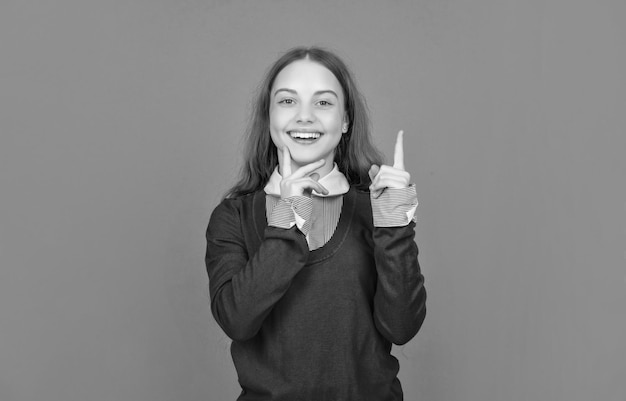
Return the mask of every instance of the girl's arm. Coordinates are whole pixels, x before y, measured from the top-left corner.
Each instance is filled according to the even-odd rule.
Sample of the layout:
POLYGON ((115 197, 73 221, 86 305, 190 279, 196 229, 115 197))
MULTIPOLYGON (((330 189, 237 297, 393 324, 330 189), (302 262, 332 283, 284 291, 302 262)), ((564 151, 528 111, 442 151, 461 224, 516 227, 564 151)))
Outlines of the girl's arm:
POLYGON ((419 330, 424 320, 426 312, 426 293, 424 285, 424 278, 421 272, 417 257, 419 252, 414 241, 414 231, 415 223, 411 221, 406 227, 375 227, 373 234, 375 262, 378 276, 376 293, 374 299, 374 320, 377 328, 384 337, 395 344, 402 345, 414 337, 419 330))
POLYGON ((417 206, 417 198, 414 186, 409 186, 410 174, 404 170, 403 151, 403 132, 399 131, 396 143, 393 166, 372 166, 370 173, 372 183, 370 188, 374 227, 373 233, 374 253, 378 277, 376 293, 374 299, 374 319, 376 326, 383 336, 393 343, 401 345, 413 338, 422 325, 426 312, 426 294, 423 277, 418 261, 418 249, 414 241, 415 231, 414 213, 417 206))
POLYGON ((297 223, 310 218, 311 208, 309 197, 312 189, 324 194, 329 191, 316 181, 320 176, 311 172, 324 165, 325 161, 321 160, 301 167, 291 173, 291 158, 288 150, 286 146, 281 150, 283 174, 281 182, 281 204, 274 210, 264 234, 264 239, 255 254, 249 256, 242 230, 251 225, 252 221, 241 221, 242 200, 227 200, 221 203, 212 214, 207 231, 207 247, 206 262, 210 283, 211 307, 217 322, 231 339, 242 341, 252 338, 258 331, 273 307, 287 291, 294 277, 306 263, 309 251, 302 225, 297 223), (283 211, 292 214, 295 221, 291 225, 288 218, 286 226, 278 222, 284 222, 283 211))
POLYGON ((305 264, 308 256, 308 246, 304 236, 295 226, 289 229, 267 226, 264 239, 254 255, 248 255, 242 231, 246 225, 240 223, 241 200, 226 200, 216 208, 211 217, 206 234, 207 244, 206 263, 209 279, 212 312, 217 322, 232 340, 243 341, 251 338, 257 333, 266 317, 288 289, 292 280, 305 264))

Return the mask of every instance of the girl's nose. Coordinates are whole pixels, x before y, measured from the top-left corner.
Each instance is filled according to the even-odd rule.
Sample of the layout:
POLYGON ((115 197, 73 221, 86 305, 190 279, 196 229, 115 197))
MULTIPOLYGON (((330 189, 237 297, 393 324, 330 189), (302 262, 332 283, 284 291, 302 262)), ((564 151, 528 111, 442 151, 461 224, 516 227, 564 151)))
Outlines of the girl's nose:
POLYGON ((299 109, 297 117, 297 122, 300 123, 311 123, 315 120, 314 114, 308 106, 304 105, 302 105, 299 109))

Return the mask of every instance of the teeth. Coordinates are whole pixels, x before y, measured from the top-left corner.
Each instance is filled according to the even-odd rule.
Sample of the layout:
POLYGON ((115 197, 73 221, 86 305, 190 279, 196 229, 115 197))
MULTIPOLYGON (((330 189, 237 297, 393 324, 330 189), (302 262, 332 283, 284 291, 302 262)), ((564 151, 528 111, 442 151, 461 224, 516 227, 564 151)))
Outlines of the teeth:
POLYGON ((289 134, 292 138, 299 139, 317 139, 322 135, 318 132, 297 132, 291 131, 293 132, 289 132, 289 134))

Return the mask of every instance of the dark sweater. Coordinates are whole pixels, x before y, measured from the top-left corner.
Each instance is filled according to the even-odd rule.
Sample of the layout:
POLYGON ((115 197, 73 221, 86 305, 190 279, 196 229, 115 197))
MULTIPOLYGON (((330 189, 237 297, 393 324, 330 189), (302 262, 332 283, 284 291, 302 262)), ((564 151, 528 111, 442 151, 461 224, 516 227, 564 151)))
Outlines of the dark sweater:
POLYGON ((211 308, 217 322, 232 340, 231 351, 242 389, 239 400, 359 400, 394 401, 403 399, 398 373, 398 361, 390 353, 392 343, 403 344, 412 339, 421 326, 426 314, 424 280, 418 264, 413 221, 407 227, 373 228, 369 193, 352 188, 344 196, 343 208, 334 236, 322 247, 310 252, 304 236, 295 226, 289 230, 267 226, 265 208, 265 193, 261 191, 245 196, 225 200, 213 211, 208 228, 206 262, 210 282, 211 308))

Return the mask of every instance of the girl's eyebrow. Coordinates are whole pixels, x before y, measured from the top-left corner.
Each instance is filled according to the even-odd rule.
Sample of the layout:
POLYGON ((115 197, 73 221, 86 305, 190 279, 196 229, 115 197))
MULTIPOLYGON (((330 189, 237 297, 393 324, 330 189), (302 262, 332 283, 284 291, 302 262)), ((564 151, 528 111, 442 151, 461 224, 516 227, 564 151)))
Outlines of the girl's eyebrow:
MULTIPOLYGON (((328 93, 335 96, 338 100, 338 96, 335 91, 331 90, 319 90, 321 91, 316 91, 313 96, 318 96, 322 94, 328 93)), ((276 96, 279 92, 284 91, 292 94, 297 95, 297 91, 287 88, 279 88, 274 92, 274 96, 276 96)))

